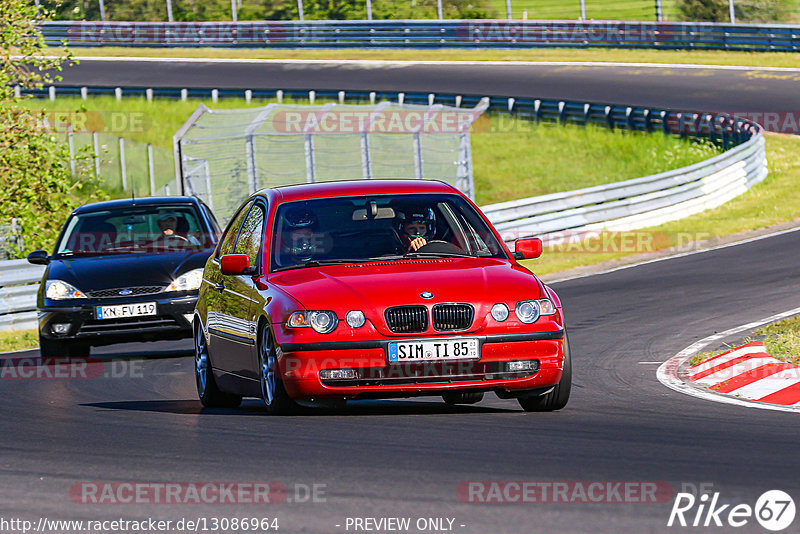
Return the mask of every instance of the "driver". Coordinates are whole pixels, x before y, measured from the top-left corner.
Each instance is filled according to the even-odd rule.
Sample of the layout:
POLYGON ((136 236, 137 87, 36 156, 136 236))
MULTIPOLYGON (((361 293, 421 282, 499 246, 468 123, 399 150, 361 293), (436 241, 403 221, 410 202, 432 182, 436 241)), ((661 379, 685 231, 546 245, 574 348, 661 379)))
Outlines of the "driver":
POLYGON ((402 240, 408 251, 415 251, 428 243, 428 240, 434 236, 436 229, 436 221, 434 212, 431 208, 409 207, 408 209, 398 210, 396 218, 398 232, 402 240))
POLYGON ((297 207, 288 209, 283 217, 282 250, 283 263, 287 265, 305 263, 312 260, 320 251, 320 237, 318 231, 319 224, 316 215, 306 207, 297 207))
POLYGON ((199 246, 200 244, 199 240, 193 236, 186 237, 176 232, 177 226, 177 215, 171 212, 167 212, 160 215, 157 220, 157 224, 162 233, 157 239, 168 241, 180 240, 181 241, 188 241, 190 244, 199 246))

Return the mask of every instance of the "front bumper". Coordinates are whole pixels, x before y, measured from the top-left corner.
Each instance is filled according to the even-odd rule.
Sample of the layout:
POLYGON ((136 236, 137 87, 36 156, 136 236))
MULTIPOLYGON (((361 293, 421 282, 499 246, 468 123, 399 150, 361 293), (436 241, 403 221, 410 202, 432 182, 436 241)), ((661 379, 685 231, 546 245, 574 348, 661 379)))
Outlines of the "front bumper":
POLYGON ((564 359, 563 330, 522 334, 478 336, 463 336, 480 339, 481 355, 479 360, 453 360, 445 362, 426 362, 398 364, 388 364, 386 356, 388 343, 401 340, 360 341, 323 343, 285 343, 280 345, 279 364, 285 387, 290 396, 297 399, 355 398, 381 398, 435 395, 454 390, 494 391, 506 395, 555 386, 561 378, 564 359), (322 369, 355 369, 358 377, 353 379, 326 380, 319 378, 322 369), (506 361, 535 360, 535 368, 527 371, 508 371, 506 361))
POLYGON ((170 339, 179 339, 192 336, 192 315, 198 298, 196 294, 183 294, 177 293, 168 297, 153 295, 131 298, 73 300, 66 304, 56 304, 52 301, 46 301, 44 306, 38 308, 39 324, 39 333, 43 338, 55 340, 80 341, 96 346, 133 341, 150 341, 170 339), (135 304, 145 302, 156 302, 156 315, 150 316, 108 319, 99 320, 95 318, 95 306, 135 304), (54 323, 66 323, 70 325, 67 333, 59 335, 53 332, 52 327, 54 323))

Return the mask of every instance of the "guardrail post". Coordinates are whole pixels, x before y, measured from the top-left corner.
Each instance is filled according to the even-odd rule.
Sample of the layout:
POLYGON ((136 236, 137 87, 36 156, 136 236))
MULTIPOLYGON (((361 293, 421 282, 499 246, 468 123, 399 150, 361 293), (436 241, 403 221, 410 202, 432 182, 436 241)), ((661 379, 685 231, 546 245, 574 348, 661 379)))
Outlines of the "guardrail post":
POLYGON ((371 105, 374 105, 376 102, 376 93, 374 92, 370 92, 369 95, 369 100, 371 105))
POLYGON ((283 90, 278 90, 277 89, 276 94, 277 103, 280 104, 283 102, 283 98, 284 94, 283 90))
POLYGON ((80 95, 82 100, 87 100, 88 98, 88 88, 84 86, 80 88, 80 95))
MULTIPOLYGON (((211 94, 213 104, 214 103, 218 103, 219 95, 219 90, 217 89, 212 89, 211 94)), ((236 0, 231 0, 234 1, 236 0)))
POLYGON ((49 101, 54 102, 56 98, 56 87, 52 85, 48 87, 49 101))
POLYGON ((562 125, 566 124, 567 120, 566 115, 566 106, 564 101, 560 101, 558 104, 559 121, 562 125))
POLYGON ((315 172, 315 166, 314 143, 313 135, 310 133, 306 133, 304 146, 306 163, 307 179, 308 184, 316 181, 315 172))
POLYGON ((455 107, 460 108, 462 104, 462 95, 456 95, 455 100, 455 107))
POLYGON ((400 92, 398 94, 398 104, 402 105, 404 104, 405 94, 406 93, 400 92))
POLYGON ((434 93, 430 93, 428 96, 428 105, 433 107, 435 99, 435 95, 434 93))
POLYGON ((361 148, 362 170, 362 177, 365 179, 372 179, 371 168, 371 159, 368 132, 364 131, 361 134, 361 148))
POLYGON ((153 99, 153 89, 151 88, 147 88, 145 92, 146 98, 147 101, 151 103, 152 103, 153 99))
POLYGON ((249 90, 245 90, 245 100, 247 104, 250 104, 252 99, 252 90, 248 89, 249 90))
POLYGON ((424 179, 424 164, 421 143, 421 135, 419 131, 418 131, 413 134, 413 151, 414 157, 415 179, 424 179))
POLYGON ((152 144, 147 144, 148 168, 149 179, 150 185, 150 196, 155 196, 155 188, 154 165, 154 161, 152 148, 152 144))
POLYGON ((591 105, 587 103, 585 104, 584 105, 584 126, 588 126, 590 118, 590 113, 591 105))
POLYGON ((180 91, 181 102, 186 102, 188 98, 188 89, 184 88, 180 91))
POLYGON ((338 100, 339 104, 343 105, 345 102, 345 91, 339 91, 338 94, 338 100))
POLYGON ((371 0, 366 0, 366 11, 367 19, 368 21, 372 21, 372 5, 371 0))
POLYGON ((308 93, 309 103, 310 105, 314 105, 315 101, 315 97, 316 93, 314 90, 310 90, 308 93))
POLYGON ((97 132, 93 132, 92 137, 94 157, 95 178, 99 180, 100 178, 100 162, 99 155, 98 136, 97 132))
POLYGON ((615 126, 612 113, 612 109, 611 106, 606 106, 604 112, 605 110, 605 119, 609 129, 614 131, 614 126, 615 126))
POLYGON ((632 114, 633 110, 632 107, 627 107, 626 110, 626 122, 628 130, 633 131, 635 131, 635 127, 632 114))
POLYGON ((117 101, 121 101, 122 99, 122 88, 120 87, 116 87, 114 91, 115 93, 115 97, 117 101))
POLYGON ((126 165, 124 143, 124 138, 120 137, 119 140, 119 156, 121 176, 122 185, 123 191, 127 191, 127 180, 126 165))
POLYGON ((71 176, 75 177, 76 171, 75 155, 73 133, 73 129, 71 124, 68 124, 68 130, 67 135, 69 155, 71 176))
POLYGON ((14 98, 19 99, 21 96, 21 89, 19 85, 15 85, 14 88, 14 98))
POLYGON ((300 21, 304 21, 304 14, 303 1, 301 0, 297 0, 298 11, 299 19, 300 21))
POLYGON ((652 130, 652 124, 650 114, 650 109, 644 109, 643 113, 645 129, 648 133, 653 131, 652 130))

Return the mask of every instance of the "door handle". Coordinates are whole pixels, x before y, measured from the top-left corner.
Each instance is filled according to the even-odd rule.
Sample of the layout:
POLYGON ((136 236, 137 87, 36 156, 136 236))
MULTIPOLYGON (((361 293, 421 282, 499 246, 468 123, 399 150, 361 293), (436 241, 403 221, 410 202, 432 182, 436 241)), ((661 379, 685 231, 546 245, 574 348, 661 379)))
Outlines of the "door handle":
POLYGON ((215 284, 215 289, 220 292, 224 291, 225 287, 224 283, 220 283, 222 282, 215 284))

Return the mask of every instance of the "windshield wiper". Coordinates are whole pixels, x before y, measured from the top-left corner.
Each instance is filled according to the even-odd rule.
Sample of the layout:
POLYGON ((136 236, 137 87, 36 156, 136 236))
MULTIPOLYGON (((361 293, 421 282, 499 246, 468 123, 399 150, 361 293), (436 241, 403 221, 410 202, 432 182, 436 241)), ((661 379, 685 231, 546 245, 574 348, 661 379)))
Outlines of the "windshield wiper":
POLYGON ((466 253, 444 252, 419 252, 413 251, 405 254, 404 258, 421 258, 444 257, 469 258, 474 258, 477 257, 466 253))
POLYGON ((303 264, 299 264, 281 267, 274 270, 271 272, 278 272, 302 268, 326 266, 327 265, 350 264, 355 264, 380 261, 399 259, 404 258, 401 256, 383 256, 385 257, 362 258, 339 259, 321 260, 311 260, 303 264))

